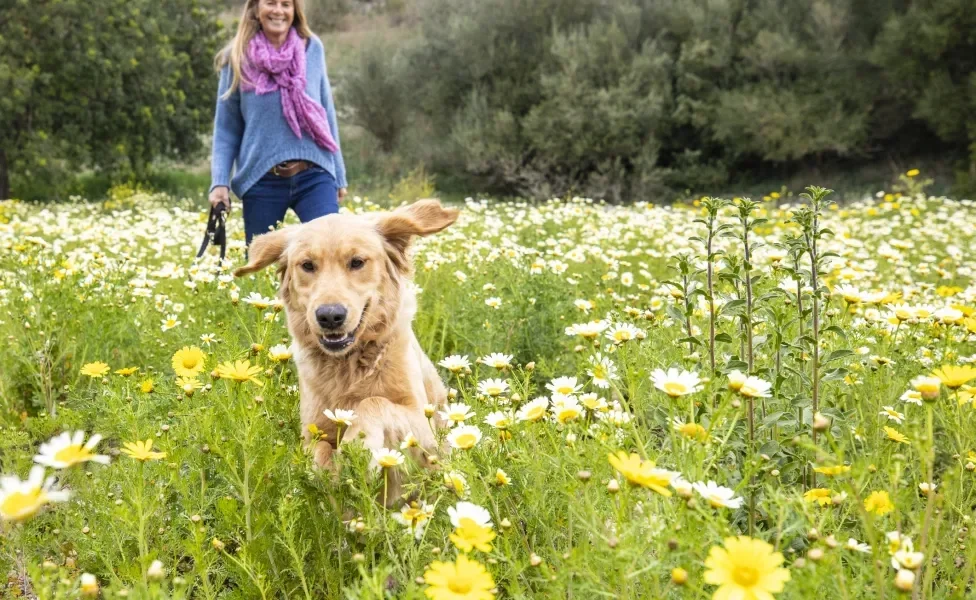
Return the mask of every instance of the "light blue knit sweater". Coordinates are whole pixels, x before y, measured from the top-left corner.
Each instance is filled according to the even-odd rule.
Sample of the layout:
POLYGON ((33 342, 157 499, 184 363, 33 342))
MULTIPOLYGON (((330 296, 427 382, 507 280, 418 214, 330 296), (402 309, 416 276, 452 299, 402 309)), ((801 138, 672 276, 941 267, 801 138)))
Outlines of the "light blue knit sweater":
MULTIPOLYGON (((238 89, 225 100, 220 99, 230 87, 232 76, 231 66, 227 63, 220 72, 215 118, 211 164, 211 191, 218 186, 228 186, 240 199, 268 171, 275 165, 286 160, 304 160, 317 164, 333 175, 339 188, 347 187, 345 168, 341 150, 333 153, 317 145, 309 134, 304 131, 301 140, 295 135, 284 118, 279 91, 262 95, 238 89), (231 172, 236 162, 236 170, 231 178, 231 172)), ((340 143, 334 103, 326 68, 324 48, 320 39, 313 35, 306 48, 306 92, 326 109, 330 130, 336 143, 340 143)))

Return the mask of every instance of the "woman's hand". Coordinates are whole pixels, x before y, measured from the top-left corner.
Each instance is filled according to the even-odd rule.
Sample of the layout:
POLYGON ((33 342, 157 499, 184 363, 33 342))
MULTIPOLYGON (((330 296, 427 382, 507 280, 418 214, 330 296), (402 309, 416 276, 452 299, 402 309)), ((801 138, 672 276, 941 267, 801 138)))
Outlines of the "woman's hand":
POLYGON ((218 205, 223 204, 226 210, 230 209, 229 189, 225 186, 217 186, 209 193, 209 201, 212 207, 216 208, 218 205))
POLYGON ((340 188, 337 193, 338 200, 343 200, 347 193, 347 188, 340 188))

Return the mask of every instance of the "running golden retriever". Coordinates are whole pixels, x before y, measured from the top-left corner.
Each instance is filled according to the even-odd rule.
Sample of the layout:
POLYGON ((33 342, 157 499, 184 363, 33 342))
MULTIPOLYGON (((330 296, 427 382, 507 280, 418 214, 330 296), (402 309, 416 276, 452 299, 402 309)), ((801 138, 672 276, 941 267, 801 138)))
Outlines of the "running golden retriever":
POLYGON ((391 212, 368 215, 331 214, 298 226, 290 226, 255 238, 249 249, 249 263, 235 271, 235 277, 249 274, 277 262, 286 316, 300 382, 300 413, 303 435, 318 466, 328 466, 337 443, 337 425, 324 415, 324 410, 349 409, 355 411, 355 420, 341 431, 342 441, 359 438, 374 454, 382 448, 398 449, 409 433, 415 437, 421 448, 410 449, 420 464, 428 464, 424 451, 434 452, 437 445, 424 410, 427 403, 439 408, 446 402, 446 389, 435 368, 420 346, 411 326, 417 306, 415 294, 408 284, 413 267, 406 252, 413 236, 436 234, 456 221, 459 210, 442 207, 438 200, 423 200, 391 212), (312 424, 323 434, 315 437, 308 428, 312 424))

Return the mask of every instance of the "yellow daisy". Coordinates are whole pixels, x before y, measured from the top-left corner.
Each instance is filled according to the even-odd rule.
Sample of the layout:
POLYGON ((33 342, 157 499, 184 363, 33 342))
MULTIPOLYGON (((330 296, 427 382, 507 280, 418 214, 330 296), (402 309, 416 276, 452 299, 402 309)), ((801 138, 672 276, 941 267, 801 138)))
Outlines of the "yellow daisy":
POLYGON ((81 370, 81 374, 94 378, 101 377, 108 373, 110 369, 109 365, 103 362, 92 362, 84 365, 81 370))
POLYGON ((944 365, 939 369, 935 370, 932 375, 940 380, 942 384, 951 389, 956 389, 967 383, 976 377, 976 368, 969 365, 957 366, 944 365))
POLYGON ((844 465, 836 465, 838 466, 822 467, 818 467, 814 468, 815 472, 829 476, 834 476, 845 473, 850 471, 851 467, 844 465))
POLYGON ((900 432, 893 428, 886 425, 883 429, 885 431, 887 438, 898 443, 909 444, 909 438, 900 432))
POLYGON ((831 504, 832 491, 825 488, 815 488, 804 493, 804 500, 808 502, 815 503, 821 506, 827 506, 831 504))
POLYGON ((124 447, 121 452, 128 455, 133 458, 140 461, 158 460, 166 457, 168 453, 162 452, 155 452, 151 450, 154 442, 151 438, 145 441, 125 442, 124 447))
POLYGON ((197 346, 187 347, 186 346, 174 353, 172 360, 172 367, 174 371, 178 376, 190 378, 196 377, 203 369, 206 356, 197 346))
POLYGON ((790 580, 791 575, 788 569, 782 568, 784 558, 782 554, 774 551, 773 546, 764 541, 744 536, 725 538, 723 547, 712 547, 705 562, 707 570, 704 575, 705 584, 720 586, 713 595, 713 600, 771 600, 774 594, 782 591, 786 582, 790 580))
POLYGON ((429 600, 490 600, 495 597, 493 590, 495 586, 493 578, 483 565, 461 553, 455 562, 434 561, 424 573, 424 581, 429 587, 425 590, 425 594, 429 600))
POLYGON ((632 484, 650 489, 666 497, 670 497, 672 493, 667 487, 678 473, 667 470, 656 468, 655 463, 648 461, 644 461, 635 453, 628 454, 622 450, 608 456, 609 463, 632 484))
POLYGON ((864 506, 865 510, 878 516, 882 516, 893 511, 895 507, 894 506, 887 491, 874 491, 864 501, 864 506))
POLYGON ((228 361, 218 365, 216 370, 218 377, 225 379, 229 379, 240 383, 251 382, 263 387, 264 383, 254 377, 263 370, 257 365, 252 366, 248 360, 240 360, 235 362, 228 361))

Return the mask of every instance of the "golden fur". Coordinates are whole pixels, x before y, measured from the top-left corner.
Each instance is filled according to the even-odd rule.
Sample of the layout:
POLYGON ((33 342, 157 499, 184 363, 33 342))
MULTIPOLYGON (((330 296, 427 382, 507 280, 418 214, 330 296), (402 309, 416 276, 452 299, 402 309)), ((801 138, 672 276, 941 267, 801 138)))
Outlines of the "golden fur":
MULTIPOLYGON (((284 302, 300 383, 300 413, 303 434, 319 467, 329 465, 336 445, 336 425, 323 414, 324 409, 352 409, 357 415, 351 426, 341 432, 342 442, 358 438, 373 452, 385 447, 397 450, 407 433, 412 433, 426 452, 436 453, 436 442, 423 409, 429 403, 439 408, 446 402, 446 389, 436 369, 419 344, 411 326, 417 306, 414 292, 407 286, 412 269, 406 250, 413 236, 433 234, 451 225, 459 215, 457 209, 443 208, 437 200, 423 200, 391 212, 373 215, 334 214, 256 237, 249 248, 249 263, 234 272, 238 277, 277 263, 281 278, 280 295, 284 302), (322 329, 316 318, 316 308, 326 305, 342 305, 348 313, 341 334, 355 333, 354 342, 340 351, 326 349, 322 329), (325 439, 313 440, 308 426, 313 424, 325 434, 325 439)), ((410 451, 422 465, 428 461, 419 448, 410 451)), ((397 496, 395 484, 389 500, 397 496)))

